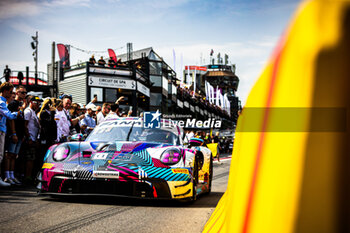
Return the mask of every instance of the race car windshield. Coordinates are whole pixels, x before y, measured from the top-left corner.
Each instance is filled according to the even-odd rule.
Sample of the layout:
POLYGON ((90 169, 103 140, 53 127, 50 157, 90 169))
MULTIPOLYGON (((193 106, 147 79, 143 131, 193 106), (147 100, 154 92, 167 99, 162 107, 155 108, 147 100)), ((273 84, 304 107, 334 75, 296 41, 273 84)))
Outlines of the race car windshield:
POLYGON ((97 127, 93 130, 86 140, 87 141, 133 141, 152 142, 170 144, 175 145, 179 145, 180 142, 178 137, 173 133, 169 131, 161 129, 150 129, 137 126, 133 124, 128 126, 112 125, 111 124, 107 125, 104 124, 97 127))

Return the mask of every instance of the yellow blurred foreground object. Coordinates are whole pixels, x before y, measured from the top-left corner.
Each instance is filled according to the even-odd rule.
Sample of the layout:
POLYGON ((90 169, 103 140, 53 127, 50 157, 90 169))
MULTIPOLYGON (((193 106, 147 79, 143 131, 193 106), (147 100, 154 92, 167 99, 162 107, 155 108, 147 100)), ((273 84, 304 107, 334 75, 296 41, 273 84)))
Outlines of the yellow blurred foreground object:
POLYGON ((318 232, 350 232, 350 160, 349 154, 350 136, 347 128, 349 124, 350 86, 350 1, 340 0, 316 0, 304 2, 300 7, 295 18, 276 48, 272 57, 250 94, 239 120, 235 136, 235 147, 231 162, 230 174, 227 189, 202 232, 217 232, 238 233, 255 232, 259 233, 318 232))
POLYGON ((211 144, 207 144, 207 146, 210 150, 212 153, 213 157, 216 157, 217 155, 217 153, 218 143, 209 143, 211 144))

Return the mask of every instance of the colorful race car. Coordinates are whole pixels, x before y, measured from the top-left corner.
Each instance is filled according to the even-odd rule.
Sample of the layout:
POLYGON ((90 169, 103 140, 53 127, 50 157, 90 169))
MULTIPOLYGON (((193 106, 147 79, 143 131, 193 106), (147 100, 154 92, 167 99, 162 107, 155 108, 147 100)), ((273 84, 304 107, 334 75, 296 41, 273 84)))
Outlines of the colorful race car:
POLYGON ((200 139, 192 139, 189 146, 183 146, 183 130, 175 124, 166 120, 161 120, 161 128, 143 128, 143 120, 139 118, 119 118, 103 122, 95 128, 85 141, 68 142, 54 145, 47 150, 39 179, 40 192, 48 194, 97 195, 110 195, 143 198, 149 198, 195 200, 200 193, 210 193, 213 173, 213 159, 209 149, 200 145, 204 142, 200 139))

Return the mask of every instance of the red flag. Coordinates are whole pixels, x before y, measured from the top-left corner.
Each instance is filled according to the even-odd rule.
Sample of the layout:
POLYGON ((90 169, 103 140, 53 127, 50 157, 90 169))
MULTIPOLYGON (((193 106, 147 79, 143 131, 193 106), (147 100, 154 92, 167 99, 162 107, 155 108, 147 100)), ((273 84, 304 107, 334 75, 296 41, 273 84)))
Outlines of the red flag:
POLYGON ((117 63, 117 55, 116 57, 115 53, 113 49, 108 49, 109 57, 114 60, 115 63, 117 63))
POLYGON ((62 64, 62 68, 68 68, 70 67, 69 52, 67 48, 64 44, 57 44, 58 53, 60 58, 60 60, 62 64))

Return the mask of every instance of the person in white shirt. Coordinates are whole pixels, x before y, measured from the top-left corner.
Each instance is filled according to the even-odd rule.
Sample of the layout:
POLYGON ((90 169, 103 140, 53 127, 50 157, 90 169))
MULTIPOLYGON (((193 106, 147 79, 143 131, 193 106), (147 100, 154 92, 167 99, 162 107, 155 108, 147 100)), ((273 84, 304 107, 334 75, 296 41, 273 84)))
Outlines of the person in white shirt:
POLYGON ((57 141, 59 142, 63 142, 67 141, 67 137, 69 136, 70 132, 70 122, 67 117, 63 109, 63 102, 60 100, 56 100, 56 111, 55 118, 57 125, 57 141))
POLYGON ((97 115, 97 125, 103 122, 104 120, 105 122, 105 118, 110 111, 111 107, 110 104, 106 103, 104 103, 102 107, 101 113, 100 111, 97 115))
POLYGON ((107 116, 106 116, 105 120, 110 119, 115 119, 120 117, 119 114, 119 106, 118 104, 115 104, 111 105, 111 110, 107 116))
POLYGON ((63 110, 62 110, 64 114, 60 113, 58 114, 63 118, 64 115, 66 117, 66 120, 62 120, 60 123, 61 129, 63 133, 63 137, 61 133, 60 135, 60 142, 63 142, 67 140, 67 138, 70 134, 71 128, 77 124, 79 124, 80 120, 82 120, 85 116, 84 114, 74 118, 71 118, 69 111, 71 109, 72 101, 72 97, 73 96, 64 94, 61 98, 62 98, 63 110), (69 132, 68 134, 66 133, 69 132))
POLYGON ((34 161, 36 159, 36 155, 38 151, 39 143, 38 138, 40 130, 40 125, 39 120, 35 112, 35 111, 39 109, 40 103, 42 101, 39 97, 35 96, 32 96, 29 100, 29 105, 24 111, 25 128, 25 132, 27 140, 27 147, 25 151, 26 169, 25 174, 25 178, 24 182, 27 183, 31 183, 32 181, 32 173, 34 161))
MULTIPOLYGON (((97 116, 97 125, 103 122, 109 113, 111 109, 111 105, 108 103, 104 103, 100 112, 96 112, 97 116)), ((124 96, 120 96, 116 101, 114 105, 116 107, 119 109, 119 103, 123 101, 125 97, 124 96)), ((118 113, 117 114, 119 117, 118 113)))

